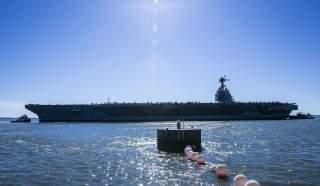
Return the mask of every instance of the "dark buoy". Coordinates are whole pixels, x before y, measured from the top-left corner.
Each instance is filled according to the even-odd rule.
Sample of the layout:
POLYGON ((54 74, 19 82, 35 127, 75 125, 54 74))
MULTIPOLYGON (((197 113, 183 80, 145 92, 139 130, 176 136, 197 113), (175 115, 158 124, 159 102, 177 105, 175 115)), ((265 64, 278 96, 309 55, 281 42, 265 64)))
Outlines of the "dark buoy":
POLYGON ((168 152, 179 153, 183 153, 186 146, 189 145, 193 148, 193 151, 201 152, 201 129, 196 129, 192 128, 188 129, 187 128, 183 129, 181 129, 181 124, 179 120, 177 123, 177 129, 158 129, 157 132, 157 146, 158 150, 168 152))

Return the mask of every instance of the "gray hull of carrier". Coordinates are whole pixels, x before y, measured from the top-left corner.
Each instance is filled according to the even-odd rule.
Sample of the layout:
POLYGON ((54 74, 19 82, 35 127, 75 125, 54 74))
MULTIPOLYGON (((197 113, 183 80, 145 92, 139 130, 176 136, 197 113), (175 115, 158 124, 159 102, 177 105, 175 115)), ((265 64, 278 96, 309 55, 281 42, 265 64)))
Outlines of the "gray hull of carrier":
POLYGON ((173 121, 177 120, 194 121, 205 121, 228 120, 274 120, 287 119, 292 110, 297 110, 298 106, 293 103, 267 102, 259 103, 247 103, 235 102, 225 84, 225 82, 229 80, 222 76, 219 80, 221 84, 215 95, 215 103, 197 103, 193 102, 181 103, 116 103, 98 104, 76 105, 47 105, 29 104, 24 107, 38 115, 40 122, 138 122, 161 121, 173 121))
POLYGON ((172 121, 176 120, 197 121, 232 120, 266 120, 287 119, 291 111, 297 109, 296 104, 276 103, 179 103, 175 104, 163 103, 156 104, 146 103, 137 104, 126 103, 124 104, 107 104, 85 105, 26 105, 26 108, 38 115, 40 122, 136 122, 159 121, 172 121))

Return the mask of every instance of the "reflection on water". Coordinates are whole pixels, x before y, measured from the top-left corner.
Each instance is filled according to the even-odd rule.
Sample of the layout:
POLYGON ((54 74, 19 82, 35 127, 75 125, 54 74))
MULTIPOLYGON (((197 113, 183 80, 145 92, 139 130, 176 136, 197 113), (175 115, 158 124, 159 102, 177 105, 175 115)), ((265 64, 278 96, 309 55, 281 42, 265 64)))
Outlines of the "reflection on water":
POLYGON ((320 183, 319 173, 320 167, 320 120, 299 120, 295 121, 262 121, 234 122, 187 122, 203 130, 202 140, 204 149, 203 153, 208 161, 214 163, 227 163, 230 173, 230 178, 226 180, 219 180, 210 172, 208 166, 200 166, 186 161, 183 155, 158 152, 156 145, 156 128, 170 127, 173 123, 104 124, 10 124, 2 121, 0 125, 0 185, 7 184, 45 185, 49 184, 60 185, 191 185, 230 185, 232 179, 235 174, 242 173, 253 179, 257 179, 264 185, 316 185, 320 183))

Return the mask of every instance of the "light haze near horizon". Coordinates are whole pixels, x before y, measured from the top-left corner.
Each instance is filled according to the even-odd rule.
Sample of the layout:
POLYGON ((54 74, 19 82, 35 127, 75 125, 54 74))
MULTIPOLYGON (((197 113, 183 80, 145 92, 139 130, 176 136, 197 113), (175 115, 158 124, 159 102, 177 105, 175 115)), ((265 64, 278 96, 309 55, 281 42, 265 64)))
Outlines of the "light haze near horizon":
POLYGON ((25 110, 23 105, 28 103, 51 104, 95 103, 111 101, 124 102, 151 102, 174 101, 181 102, 190 101, 213 102, 215 92, 219 86, 218 78, 225 75, 232 80, 226 83, 236 101, 277 101, 298 103, 301 112, 320 113, 319 85, 320 53, 320 11, 320 2, 315 0, 306 1, 292 0, 245 1, 227 0, 96 0, 89 1, 83 0, 30 0, 26 1, 12 0, 1 0, 0 5, 0 78, 1 82, 0 103, 0 117, 16 117, 25 113, 36 116, 25 110))

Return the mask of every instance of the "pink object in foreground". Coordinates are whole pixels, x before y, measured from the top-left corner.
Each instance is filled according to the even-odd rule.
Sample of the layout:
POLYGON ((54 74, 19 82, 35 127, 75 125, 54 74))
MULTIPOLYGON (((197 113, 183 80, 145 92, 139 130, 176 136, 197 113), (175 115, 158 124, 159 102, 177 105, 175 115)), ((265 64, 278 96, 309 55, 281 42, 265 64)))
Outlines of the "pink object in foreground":
POLYGON ((197 162, 199 164, 205 164, 205 161, 202 155, 198 155, 200 154, 197 152, 192 152, 194 151, 190 148, 192 147, 187 146, 184 150, 184 152, 187 158, 187 160, 189 160, 197 162))
POLYGON ((216 164, 215 171, 217 176, 221 176, 222 177, 227 175, 227 170, 225 165, 223 164, 218 164, 217 166, 216 164))
POLYGON ((248 179, 245 175, 239 174, 235 176, 233 180, 233 186, 244 186, 245 182, 249 180, 248 179))
POLYGON ((188 152, 193 151, 191 147, 187 146, 184 150, 185 155, 187 155, 188 152))
POLYGON ((193 154, 193 151, 189 151, 188 153, 187 151, 186 157, 188 158, 191 154, 192 152, 193 154))
POLYGON ((199 154, 196 152, 191 152, 189 153, 188 154, 187 159, 190 160, 192 160, 193 161, 195 157, 193 157, 199 154))
POLYGON ((244 186, 260 186, 260 185, 257 181, 253 180, 248 180, 250 181, 245 182, 244 186))
POLYGON ((202 155, 198 155, 196 161, 198 164, 205 164, 205 161, 203 156, 202 155))
POLYGON ((191 159, 192 161, 196 161, 198 159, 199 155, 197 152, 195 152, 191 154, 191 159))

